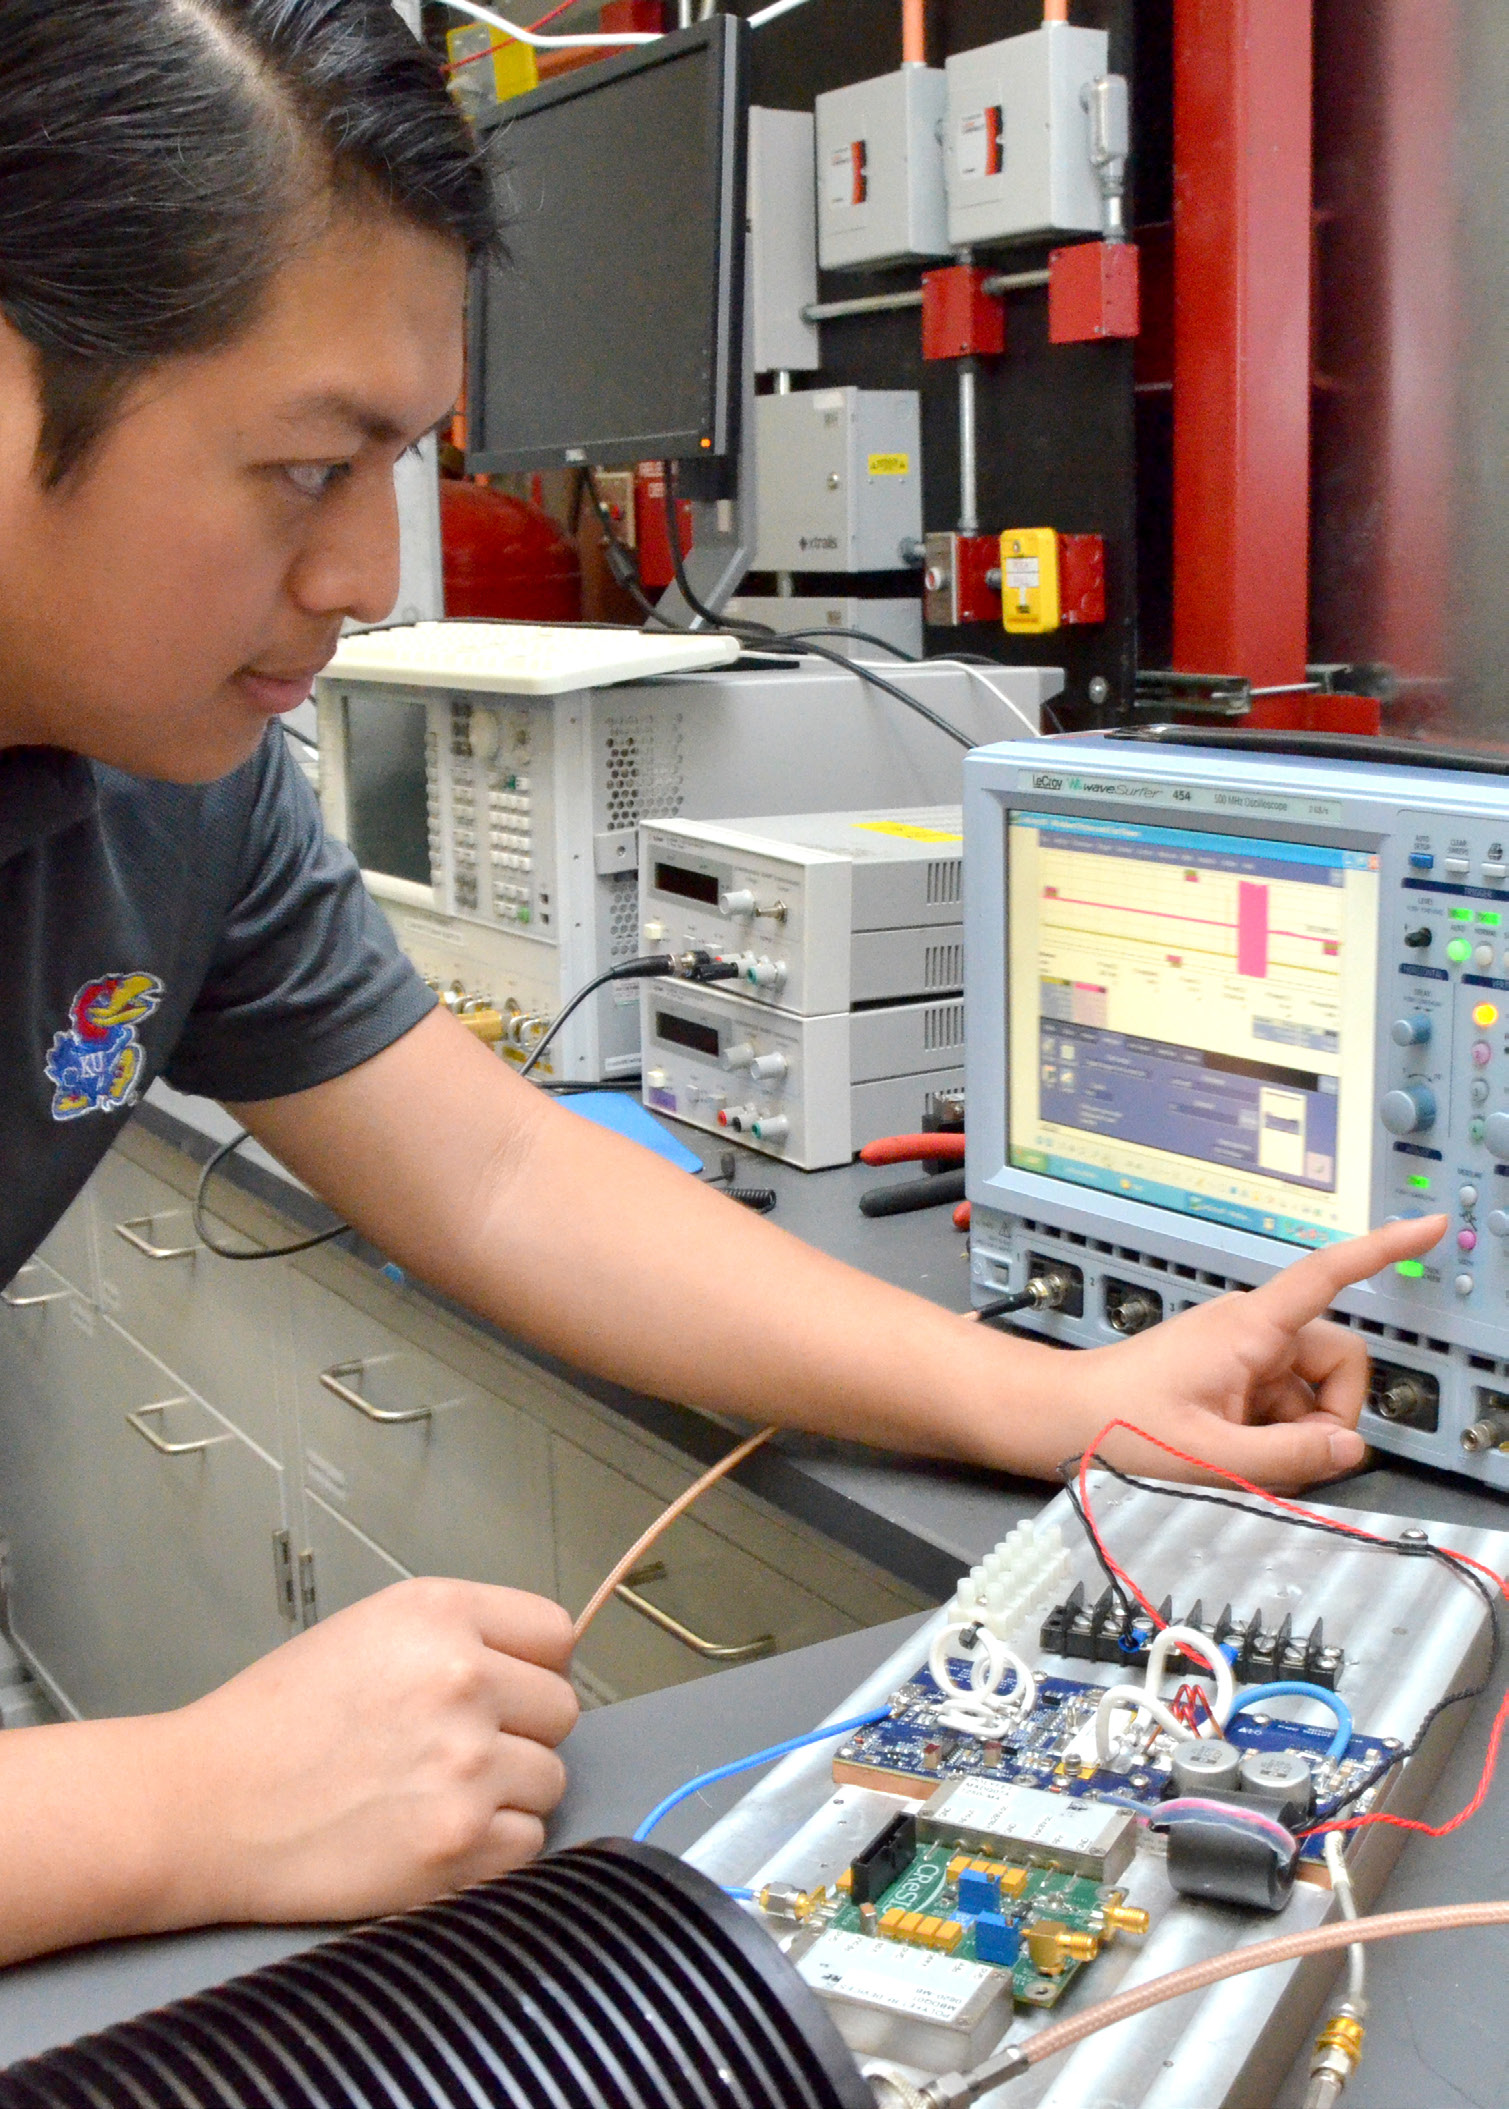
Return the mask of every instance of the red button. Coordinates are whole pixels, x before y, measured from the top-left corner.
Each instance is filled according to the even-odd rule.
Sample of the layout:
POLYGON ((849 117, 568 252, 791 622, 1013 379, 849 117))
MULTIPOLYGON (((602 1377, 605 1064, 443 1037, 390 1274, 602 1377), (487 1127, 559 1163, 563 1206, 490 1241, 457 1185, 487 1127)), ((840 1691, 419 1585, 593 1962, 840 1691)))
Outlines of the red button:
POLYGON ((1471 1229, 1463 1229, 1458 1233, 1457 1242, 1459 1249, 1465 1252, 1474 1250, 1478 1241, 1476 1232, 1471 1229))

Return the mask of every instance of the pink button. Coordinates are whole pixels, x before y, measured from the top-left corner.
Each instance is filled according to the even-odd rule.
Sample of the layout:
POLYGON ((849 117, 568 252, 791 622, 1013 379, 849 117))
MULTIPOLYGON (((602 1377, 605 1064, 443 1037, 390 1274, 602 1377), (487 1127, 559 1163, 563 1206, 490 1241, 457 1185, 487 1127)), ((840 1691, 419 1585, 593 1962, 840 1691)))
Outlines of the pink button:
POLYGON ((1492 1052, 1490 1044, 1484 1041, 1479 1041, 1472 1047, 1472 1060, 1479 1066, 1484 1066, 1491 1060, 1492 1052))
POLYGON ((1476 1232, 1471 1229, 1462 1229, 1457 1236, 1457 1243, 1460 1250, 1467 1252, 1474 1250, 1478 1241, 1476 1232))

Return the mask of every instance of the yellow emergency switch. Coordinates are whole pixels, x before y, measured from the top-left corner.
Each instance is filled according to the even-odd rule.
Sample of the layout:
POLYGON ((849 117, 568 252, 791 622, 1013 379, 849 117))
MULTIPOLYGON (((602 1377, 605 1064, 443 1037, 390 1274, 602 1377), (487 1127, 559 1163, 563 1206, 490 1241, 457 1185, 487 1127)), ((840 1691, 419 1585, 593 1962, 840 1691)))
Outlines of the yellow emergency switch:
POLYGON ((1050 528, 1009 530, 1001 535, 1001 592, 1004 629, 1009 633, 1040 634, 1056 631, 1061 625, 1060 553, 1058 532, 1050 528))

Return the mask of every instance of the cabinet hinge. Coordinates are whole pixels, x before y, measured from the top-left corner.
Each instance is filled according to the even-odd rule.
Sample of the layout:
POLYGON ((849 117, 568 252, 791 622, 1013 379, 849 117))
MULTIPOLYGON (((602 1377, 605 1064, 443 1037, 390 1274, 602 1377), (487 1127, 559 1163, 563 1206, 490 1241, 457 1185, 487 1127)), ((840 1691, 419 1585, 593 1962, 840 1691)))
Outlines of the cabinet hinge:
POLYGON ((295 1622, 298 1610, 290 1535, 287 1529, 272 1532, 275 1587, 279 1616, 290 1624, 295 1622))
POLYGON ((306 1629, 316 1623, 318 1619, 315 1562, 315 1556, 312 1550, 303 1550, 298 1557, 298 1580, 301 1623, 306 1629))

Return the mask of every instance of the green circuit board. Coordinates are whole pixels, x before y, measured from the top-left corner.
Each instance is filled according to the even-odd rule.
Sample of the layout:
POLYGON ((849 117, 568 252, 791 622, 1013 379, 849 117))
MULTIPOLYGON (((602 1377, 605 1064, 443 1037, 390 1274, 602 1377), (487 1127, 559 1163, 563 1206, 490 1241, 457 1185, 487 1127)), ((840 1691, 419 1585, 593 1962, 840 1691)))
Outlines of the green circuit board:
MULTIPOLYGON (((1072 1931, 1107 1938, 1104 1909, 1119 1902, 1123 1892, 1099 1885, 1093 1879, 1050 1868, 1023 1868, 1027 1884, 1018 1896, 1003 1899, 1003 1915, 1025 1935, 1036 1921, 1052 1921, 1072 1931)), ((895 1909, 964 1923, 963 1940, 949 1952, 959 1959, 979 1964, 973 1921, 958 1910, 958 1887, 948 1874, 950 1864, 961 1856, 959 1846, 933 1844, 919 1847, 909 1867, 875 1899, 877 1915, 895 1909)), ((1008 1971, 1016 2001, 1049 2008, 1061 1998, 1088 1963, 1065 1957, 1058 1970, 1040 1970, 1031 1958, 1024 1938, 1017 1960, 1008 1971)), ((862 1934, 867 1928, 858 1907, 846 1901, 828 1923, 834 1930, 862 1934)))

